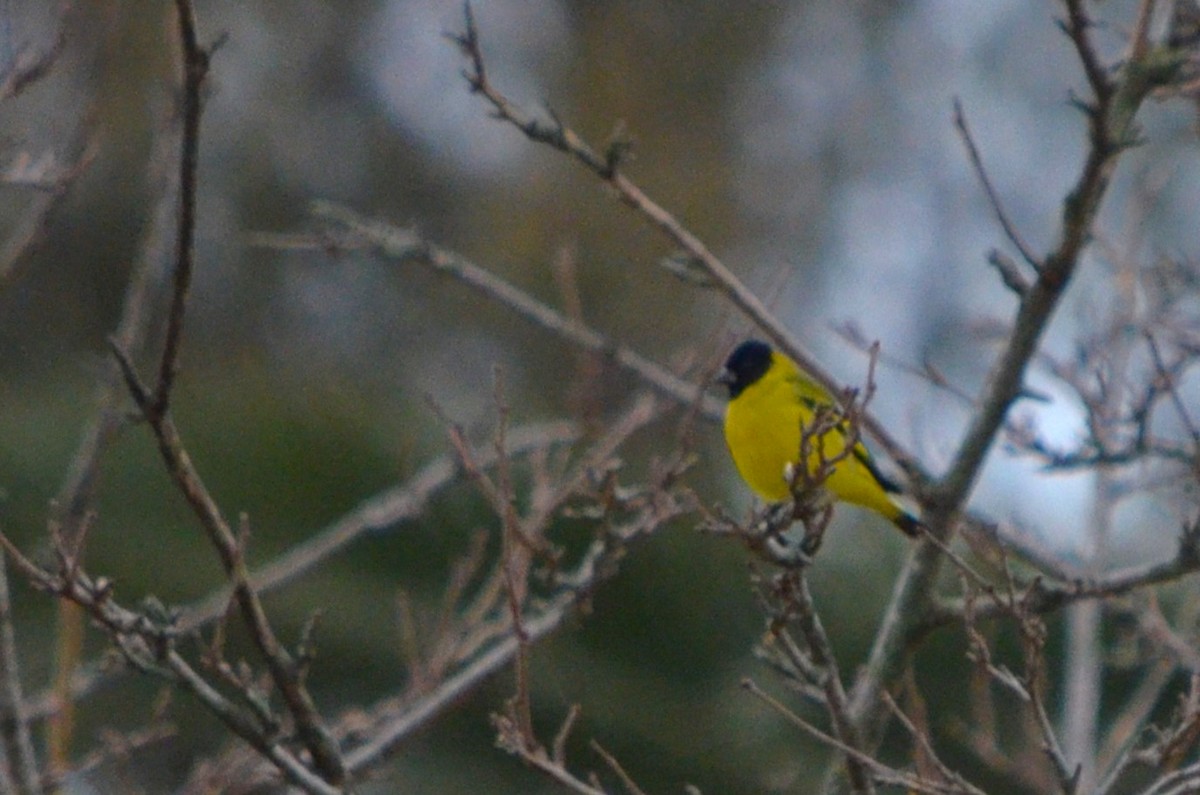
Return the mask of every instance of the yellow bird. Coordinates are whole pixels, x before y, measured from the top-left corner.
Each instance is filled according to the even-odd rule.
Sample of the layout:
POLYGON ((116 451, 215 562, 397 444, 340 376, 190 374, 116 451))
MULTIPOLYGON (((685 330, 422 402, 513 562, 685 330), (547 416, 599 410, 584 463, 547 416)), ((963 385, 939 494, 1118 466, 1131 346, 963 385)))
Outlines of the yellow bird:
MULTIPOLYGON (((792 498, 786 473, 799 462, 803 427, 810 427, 820 406, 838 407, 827 391, 804 374, 792 360, 760 340, 749 340, 735 348, 717 379, 728 387, 730 400, 725 414, 724 431, 729 451, 743 479, 764 501, 778 502, 792 498)), ((890 496, 900 489, 879 471, 862 441, 856 443, 850 454, 838 460, 845 449, 846 430, 844 421, 809 441, 809 473, 816 471, 822 459, 837 462, 822 486, 837 500, 855 504, 878 513, 911 537, 920 534, 921 523, 890 496)))

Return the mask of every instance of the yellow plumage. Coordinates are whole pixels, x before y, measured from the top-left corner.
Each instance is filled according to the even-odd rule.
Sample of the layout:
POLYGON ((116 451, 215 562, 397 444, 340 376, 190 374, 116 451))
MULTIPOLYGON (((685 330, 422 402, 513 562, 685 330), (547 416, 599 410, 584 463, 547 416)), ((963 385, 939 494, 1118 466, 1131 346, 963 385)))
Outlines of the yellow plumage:
MULTIPOLYGON (((766 501, 779 502, 792 497, 784 471, 800 459, 802 428, 811 426, 819 406, 836 406, 829 394, 804 374, 792 360, 762 342, 751 340, 739 346, 730 356, 719 379, 729 387, 730 397, 724 427, 727 444, 743 480, 766 501)), ((846 457, 838 461, 822 486, 837 500, 852 503, 879 513, 909 535, 917 534, 920 522, 895 502, 889 492, 897 489, 878 472, 861 440, 846 457)), ((845 428, 842 424, 809 441, 809 473, 814 472, 822 460, 833 461, 846 449, 845 428)))

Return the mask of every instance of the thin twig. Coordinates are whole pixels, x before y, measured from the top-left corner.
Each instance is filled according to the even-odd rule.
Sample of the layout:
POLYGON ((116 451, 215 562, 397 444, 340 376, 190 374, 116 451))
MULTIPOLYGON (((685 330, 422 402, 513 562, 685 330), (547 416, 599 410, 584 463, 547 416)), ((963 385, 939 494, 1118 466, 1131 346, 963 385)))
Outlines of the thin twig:
MULTIPOLYGON (((373 496, 329 526, 250 573, 250 586, 261 595, 277 590, 316 567, 368 533, 377 532, 415 518, 422 513, 432 496, 456 480, 461 474, 455 456, 443 455, 433 460, 404 483, 373 496)), ((571 422, 546 422, 516 427, 508 435, 510 455, 524 455, 547 446, 570 444, 578 439, 579 429, 571 422)), ((200 600, 180 609, 179 628, 185 632, 197 630, 218 620, 226 613, 231 597, 231 586, 227 585, 200 600)), ((69 699, 79 699, 122 674, 126 669, 105 666, 99 661, 78 670, 71 680, 69 699)), ((51 715, 57 711, 55 695, 44 693, 32 698, 30 706, 30 716, 51 715)), ((474 459, 481 468, 494 465, 494 451, 487 447, 473 451, 474 459)))
POLYGON ((528 320, 584 349, 601 356, 635 375, 659 393, 687 407, 699 402, 703 414, 712 419, 721 418, 723 411, 721 404, 703 394, 703 385, 693 384, 676 376, 666 369, 549 306, 451 250, 421 239, 415 232, 362 216, 346 208, 318 201, 313 207, 313 215, 338 226, 343 233, 328 241, 313 241, 311 245, 322 250, 349 249, 367 247, 379 256, 401 263, 418 262, 455 278, 467 286, 513 310, 528 320))
POLYGON ((509 411, 504 392, 503 372, 497 367, 495 373, 494 397, 498 413, 497 427, 494 444, 497 458, 497 484, 495 509, 501 521, 502 528, 500 572, 513 635, 518 639, 518 648, 514 662, 515 692, 507 703, 517 731, 523 739, 526 749, 537 745, 532 722, 532 698, 530 690, 530 649, 523 625, 523 612, 528 591, 528 573, 532 551, 530 541, 521 526, 516 507, 516 494, 513 484, 505 438, 507 430, 509 411))
POLYGON ((553 760, 561 765, 566 763, 566 745, 576 722, 582 711, 580 705, 576 703, 571 705, 552 743, 550 753, 553 760))
MULTIPOLYGON (((156 744, 178 736, 178 728, 159 719, 151 724, 133 731, 123 733, 112 731, 105 732, 101 739, 103 744, 74 761, 70 773, 77 780, 87 780, 104 766, 114 763, 127 763, 131 761, 135 753, 156 744)), ((64 789, 62 781, 52 779, 46 783, 52 787, 64 789)))
POLYGON ((1083 0, 1064 0, 1068 18, 1059 25, 1072 40, 1090 86, 1099 102, 1106 102, 1114 89, 1111 81, 1090 38, 1090 34, 1093 24, 1087 13, 1083 0))
MULTIPOLYGON (((629 141, 617 137, 603 155, 592 149, 581 136, 553 116, 549 124, 527 112, 511 101, 491 83, 482 52, 478 31, 468 2, 463 33, 450 36, 470 63, 464 75, 471 89, 489 102, 497 118, 512 124, 532 141, 550 146, 574 158, 613 189, 617 197, 665 235, 710 277, 713 287, 763 331, 766 336, 832 394, 842 394, 841 386, 800 343, 776 315, 696 236, 663 207, 655 202, 619 169, 629 141)), ((864 415, 863 426, 886 453, 911 475, 922 475, 923 471, 898 442, 871 415, 864 415)))
MULTIPOLYGON (((1041 263, 1031 249, 1025 242, 1006 212, 1000 199, 983 164, 981 155, 968 126, 960 98, 953 101, 954 123, 966 148, 974 170, 986 194, 993 211, 1005 234, 1028 265, 1036 271, 1040 270, 1041 263)), ((1008 274, 1005 280, 1007 285, 1020 295, 1027 291, 1029 285, 1014 271, 1002 269, 1002 274, 1008 274)))
POLYGON ((196 222, 199 138, 203 90, 210 63, 210 51, 199 44, 194 7, 190 0, 175 0, 180 43, 182 50, 182 132, 179 163, 179 211, 172 295, 168 315, 163 349, 158 369, 158 381, 153 399, 149 404, 151 414, 164 414, 169 405, 171 390, 177 373, 185 310, 190 289, 195 259, 194 241, 196 222))
MULTIPOLYGON (((1180 546, 1180 551, 1171 559, 1156 563, 1137 565, 1115 570, 1089 581, 1080 580, 1072 583, 1058 585, 1048 584, 1039 578, 1029 584, 1024 599, 1024 609, 1035 614, 1045 614, 1061 609, 1068 604, 1087 599, 1103 599, 1122 595, 1151 586, 1177 580, 1200 570, 1200 559, 1185 536, 1180 546)), ((912 630, 914 639, 918 639, 934 628, 961 621, 964 614, 963 601, 945 600, 932 605, 922 620, 914 624, 912 630)), ((982 620, 1011 614, 1008 604, 983 604, 975 608, 975 615, 982 620)))
MULTIPOLYGON (((529 749, 514 745, 509 749, 532 767, 548 776, 553 781, 571 791, 583 795, 607 795, 606 791, 592 783, 587 782, 574 775, 563 765, 553 759, 540 747, 529 749)), ((502 738, 515 730, 500 722, 499 727, 502 738)), ((509 745, 503 738, 499 743, 504 746, 509 745)))
POLYGON ((1200 430, 1190 412, 1185 405, 1177 387, 1177 378, 1166 365, 1158 344, 1153 334, 1146 332, 1145 337, 1157 374, 1157 378, 1162 384, 1162 389, 1168 394, 1179 419, 1183 424, 1192 442, 1192 450, 1195 460, 1200 460, 1200 430))
POLYGON ((1153 663, 1127 702, 1116 716, 1107 722, 1108 733, 1097 757, 1096 771, 1105 773, 1093 792, 1097 795, 1108 795, 1134 758, 1133 752, 1152 712, 1177 669, 1175 663, 1166 659, 1160 659, 1153 663))
MULTIPOLYGON (((1114 85, 1101 65, 1090 38, 1090 24, 1080 0, 1066 0, 1068 20, 1064 25, 1092 86, 1094 99, 1088 110, 1090 148, 1074 187, 1063 203, 1058 243, 1046 257, 1038 259, 1042 267, 1028 292, 1023 296, 1006 347, 992 368, 978 408, 963 436, 947 470, 926 496, 924 522, 938 538, 950 538, 955 516, 975 483, 983 462, 1014 401, 1021 395, 1027 368, 1090 239, 1093 226, 1119 155, 1132 137, 1133 118, 1166 67, 1144 73, 1137 70, 1123 72, 1124 81, 1114 85)), ((906 649, 920 633, 919 627, 933 604, 934 585, 944 558, 933 544, 918 545, 898 579, 864 673, 851 694, 851 712, 866 738, 877 741, 885 714, 877 694, 899 674, 906 649)))
POLYGON ((984 791, 976 787, 946 765, 935 752, 928 734, 920 729, 904 712, 889 692, 883 690, 882 695, 888 708, 897 719, 908 734, 920 747, 924 755, 935 767, 939 775, 947 781, 952 782, 964 792, 974 795, 985 795, 984 791))
POLYGON ((1129 58, 1134 62, 1145 58, 1150 45, 1149 35, 1151 22, 1154 15, 1155 0, 1141 0, 1136 18, 1130 36, 1129 58))
POLYGON ((1059 742, 1057 733, 1046 709, 1045 676, 1043 671, 1044 657, 1045 628, 1036 617, 1022 616, 1020 620, 1022 636, 1025 649, 1025 671, 1023 682, 1027 698, 1023 701, 1031 710, 1042 739, 1042 748, 1054 766, 1062 792, 1066 795, 1073 795, 1078 791, 1083 769, 1080 763, 1072 765, 1059 742))
MULTIPOLYGON (((840 742, 851 748, 861 749, 861 740, 848 712, 847 699, 834 653, 817 611, 808 586, 807 577, 803 570, 791 570, 780 576, 789 584, 787 595, 795 606, 797 622, 808 646, 814 664, 824 670, 823 685, 826 705, 834 731, 840 742)), ((847 755, 846 766, 851 784, 856 792, 873 793, 874 789, 867 771, 855 756, 847 755)))
POLYGON ((313 773, 282 743, 275 726, 263 724, 258 715, 236 704, 210 685, 174 648, 178 630, 165 619, 129 610, 118 604, 112 593, 112 583, 102 578, 93 580, 78 566, 55 573, 44 569, 25 556, 6 536, 0 533, 0 542, 10 558, 36 588, 75 602, 85 609, 95 622, 104 628, 125 660, 139 670, 166 679, 194 696, 232 732, 246 741, 274 765, 286 779, 312 795, 344 795, 342 790, 329 784, 313 773))
POLYGON ((15 631, 13 621, 7 570, 3 557, 0 553, 0 734, 5 752, 6 767, 5 776, 11 775, 18 795, 36 795, 41 792, 37 760, 34 749, 20 679, 15 631))
POLYGON ((644 791, 640 788, 632 778, 624 769, 615 756, 602 747, 597 741, 593 740, 590 743, 591 749, 599 755, 618 778, 626 789, 632 795, 645 795, 644 791))
MULTIPOLYGON (((663 489, 661 483, 652 486, 652 493, 643 498, 635 497, 628 507, 632 516, 620 522, 610 521, 570 571, 556 571, 553 581, 556 592, 524 610, 521 624, 525 642, 531 645, 557 629, 575 606, 587 600, 600 583, 615 575, 626 546, 694 507, 663 489)), ((514 659, 520 645, 518 638, 510 631, 491 634, 477 646, 464 644, 474 656, 460 669, 413 701, 406 703, 397 714, 391 715, 367 735, 371 740, 346 754, 348 770, 356 773, 379 763, 393 747, 481 681, 514 659)), ((624 419, 614 425, 608 436, 623 439, 654 416, 654 402, 637 400, 624 419)), ((610 438, 602 438, 580 459, 579 470, 584 472, 615 443, 610 438)), ((573 483, 583 474, 568 472, 563 482, 573 483)), ((673 481, 678 472, 663 475, 669 481, 673 481)))
MULTIPOLYGON (((112 335, 133 359, 143 350, 154 308, 161 301, 167 278, 168 250, 178 202, 178 169, 172 167, 171 158, 179 144, 179 126, 173 113, 159 124, 147 170, 147 180, 155 197, 152 216, 139 245, 137 259, 127 284, 120 319, 112 335)), ((102 458, 125 421, 117 400, 125 393, 120 368, 114 360, 107 360, 96 390, 93 412, 82 432, 53 503, 52 520, 69 543, 76 545, 99 488, 102 458)), ((58 708, 51 717, 47 746, 47 767, 52 774, 66 772, 74 724, 74 696, 79 694, 77 672, 83 641, 83 614, 72 601, 59 601, 53 691, 58 708)))
POLYGON ((99 150, 98 144, 91 140, 93 119, 87 117, 78 123, 67 148, 73 151, 74 162, 71 166, 56 169, 44 186, 30 200, 19 216, 8 229, 4 240, 0 245, 0 290, 12 283, 21 270, 19 266, 44 238, 47 226, 53 213, 68 194, 68 190, 90 166, 99 150))
POLYGON ((252 637, 295 721, 298 734, 313 756, 316 767, 329 780, 338 785, 344 781, 345 769, 336 743, 324 725, 291 655, 277 640, 258 595, 251 585, 238 539, 197 472, 169 413, 160 413, 149 390, 141 383, 125 351, 113 342, 112 347, 130 392, 154 433, 166 469, 206 532, 232 584, 234 596, 252 637))
POLYGON ((859 765, 870 770, 875 779, 882 783, 893 784, 905 788, 908 792, 921 793, 964 793, 963 789, 937 782, 930 782, 889 767, 878 760, 860 750, 844 744, 838 739, 824 732, 791 710, 784 704, 761 688, 757 683, 748 678, 742 680, 742 688, 757 698, 790 723, 829 748, 836 750, 848 757, 853 757, 859 765))
MULTIPOLYGON (((494 642, 469 663, 374 728, 368 735, 368 741, 348 751, 345 756, 347 768, 351 773, 358 774, 381 763, 396 746, 493 674, 511 662, 518 650, 518 640, 509 634, 494 642)), ((529 642, 533 643, 555 631, 570 614, 578 596, 573 593, 563 593, 548 602, 539 610, 525 615, 524 629, 529 642)))

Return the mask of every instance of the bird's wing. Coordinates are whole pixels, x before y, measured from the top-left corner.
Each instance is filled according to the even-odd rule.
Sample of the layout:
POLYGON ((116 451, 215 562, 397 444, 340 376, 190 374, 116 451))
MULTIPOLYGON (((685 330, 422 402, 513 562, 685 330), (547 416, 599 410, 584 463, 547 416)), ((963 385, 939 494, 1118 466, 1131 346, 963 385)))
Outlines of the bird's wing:
MULTIPOLYGON (((798 400, 814 412, 821 406, 836 405, 826 390, 818 384, 797 371, 788 378, 794 389, 798 400)), ((901 493, 902 489, 896 482, 884 474, 878 467, 865 444, 860 440, 855 444, 852 454, 868 471, 884 491, 892 493, 901 493)), ((837 424, 835 430, 845 438, 848 429, 845 422, 837 424)))
POLYGON ((884 490, 889 493, 898 494, 903 493, 900 485, 886 475, 879 469, 869 451, 861 441, 854 448, 853 454, 865 467, 884 490))

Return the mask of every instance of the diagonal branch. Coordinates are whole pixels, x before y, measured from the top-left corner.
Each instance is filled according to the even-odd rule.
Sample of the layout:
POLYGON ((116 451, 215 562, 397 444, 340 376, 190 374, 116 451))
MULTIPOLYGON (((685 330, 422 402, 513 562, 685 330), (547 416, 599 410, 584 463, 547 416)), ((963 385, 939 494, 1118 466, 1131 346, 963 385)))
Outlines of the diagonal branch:
MULTIPOLYGON (((823 670, 823 687, 826 705, 837 739, 850 748, 861 750, 861 738, 848 713, 847 696, 842 683, 839 668, 830 642, 816 609, 808 584, 806 573, 802 569, 785 572, 784 577, 791 580, 794 586, 791 593, 797 612, 797 621, 811 653, 812 662, 823 670)), ((873 793, 874 789, 869 774, 869 770, 855 754, 847 754, 845 758, 846 769, 854 791, 862 793, 873 793)))
POLYGON ((43 568, 28 558, 4 535, 0 533, 0 543, 8 556, 34 587, 78 604, 99 625, 103 627, 124 659, 134 668, 167 680, 196 697, 233 733, 244 740, 272 764, 284 778, 312 795, 342 795, 342 790, 331 785, 315 774, 294 754, 283 745, 277 727, 263 721, 258 714, 228 698, 206 681, 174 648, 180 633, 168 617, 130 610, 120 605, 113 596, 113 584, 104 578, 91 578, 78 565, 63 563, 57 573, 43 568))
MULTIPOLYGON (((533 644, 557 630, 579 604, 587 602, 600 584, 616 574, 627 545, 643 537, 693 508, 688 502, 680 500, 659 483, 654 486, 654 494, 638 502, 629 518, 606 528, 606 532, 595 538, 573 567, 554 576, 555 592, 527 608, 521 618, 521 638, 514 631, 492 637, 469 662, 414 701, 402 704, 396 713, 388 716, 368 734, 369 740, 346 753, 347 769, 357 773, 379 764, 396 746, 469 690, 513 660, 523 644, 533 644)), ((632 428, 650 407, 635 405, 629 414, 627 426, 632 428)), ((603 438, 583 461, 589 461, 607 445, 603 438)), ((667 472, 665 477, 672 480, 678 473, 667 472)), ((620 429, 614 429, 614 435, 621 435, 620 429)))
POLYGON ((179 207, 173 289, 167 322, 166 334, 158 371, 158 381, 153 400, 149 405, 153 414, 161 415, 168 409, 171 391, 177 372, 185 311, 191 283, 195 257, 194 243, 196 220, 199 136, 203 89, 210 63, 210 52, 198 43, 194 6, 189 0, 175 0, 183 58, 182 129, 179 166, 179 207))
MULTIPOLYGON (((966 148, 973 167, 997 218, 1005 234, 1021 255, 1025 262, 1036 271, 1041 268, 1041 263, 1028 245, 1023 239, 1004 208, 982 161, 982 157, 968 126, 961 101, 956 98, 953 103, 954 115, 954 123, 966 148)), ((1028 289, 1021 276, 1014 270, 1001 269, 1010 287, 1019 295, 1028 289)))
MULTIPOLYGON (((1090 146, 1074 187, 1063 202, 1058 244, 1041 260, 1041 271, 1022 299, 1008 344, 992 369, 979 406, 946 473, 931 486, 924 518, 932 533, 944 541, 952 534, 955 518, 970 493, 986 455, 1023 386, 1025 372, 1038 347, 1038 343, 1078 265, 1120 154, 1134 137, 1134 115, 1156 85, 1169 79, 1179 61, 1152 50, 1145 61, 1129 61, 1115 79, 1099 64, 1089 33, 1091 23, 1084 12, 1082 0, 1066 0, 1068 20, 1064 25, 1084 67, 1094 94, 1093 104, 1086 106, 1090 146)), ((899 577, 865 671, 852 692, 852 713, 867 737, 877 737, 886 714, 879 697, 880 690, 899 675, 905 650, 918 635, 917 626, 933 603, 935 581, 943 559, 934 545, 926 542, 915 550, 899 577)))
MULTIPOLYGON (((147 179, 155 196, 153 213, 141 240, 133 272, 126 287, 120 318, 112 337, 135 359, 144 348, 153 310, 164 299, 169 278, 167 261, 178 199, 178 169, 173 167, 172 156, 179 144, 180 128, 174 115, 161 124, 152 147, 147 179)), ((124 388, 118 363, 109 360, 98 380, 94 405, 53 502, 52 521, 69 542, 79 536, 93 507, 101 478, 102 458, 125 421, 118 403, 124 388)), ((59 601, 53 688, 60 707, 51 717, 47 743, 47 767, 51 772, 67 770, 70 742, 74 729, 73 684, 83 647, 83 615, 76 603, 59 601)))
MULTIPOLYGON (((1194 523, 1184 529, 1178 553, 1168 560, 1122 568, 1093 579, 1060 584, 1049 584, 1040 578, 1022 587, 1025 592, 1023 609, 1032 614, 1046 614, 1080 601, 1112 598, 1129 594, 1136 590, 1177 580, 1200 571, 1200 556, 1197 551, 1197 537, 1200 532, 1200 517, 1194 523)), ((916 639, 941 626, 961 622, 969 609, 976 619, 989 619, 1009 614, 1010 608, 999 602, 971 606, 964 602, 947 600, 930 606, 919 621, 911 627, 912 638, 916 639)), ((1195 666, 1200 673, 1200 662, 1195 666)))
MULTIPOLYGON (((250 572, 250 585, 260 597, 283 587, 327 560, 367 534, 377 532, 420 516, 431 498, 461 477, 461 467, 456 457, 448 454, 433 459, 408 480, 373 496, 313 536, 250 572)), ((521 425, 508 434, 509 454, 523 456, 535 451, 578 441, 580 431, 573 423, 562 421, 521 425)), ((60 698, 51 693, 43 693, 31 699, 29 712, 34 717, 54 714, 56 701, 82 698, 126 670, 95 662, 77 671, 60 698)), ((180 610, 179 629, 183 632, 194 631, 218 621, 226 614, 231 598, 231 586, 227 585, 180 610)), ((486 448, 470 453, 476 465, 485 468, 495 465, 494 449, 486 448)))
POLYGON ((702 413, 710 419, 720 418, 722 411, 717 401, 703 395, 702 387, 677 377, 667 369, 627 348, 619 345, 592 328, 559 312, 513 285, 449 249, 421 239, 412 231, 362 216, 348 209, 320 201, 313 206, 313 214, 334 226, 335 240, 321 242, 322 249, 367 247, 379 256, 399 263, 416 262, 453 277, 469 287, 515 311, 526 319, 586 350, 602 355, 623 369, 634 374, 659 393, 682 405, 688 406, 699 403, 702 413))
MULTIPOLYGON (((779 318, 693 233, 620 170, 622 160, 630 148, 629 141, 617 138, 602 155, 587 144, 581 136, 552 115, 550 124, 540 120, 511 101, 490 82, 474 18, 467 2, 464 32, 450 36, 468 60, 471 67, 463 73, 472 91, 484 97, 492 107, 496 117, 513 125, 532 141, 550 146, 572 157, 613 189, 620 201, 633 209, 682 249, 687 259, 707 275, 712 286, 764 332, 771 340, 832 394, 842 394, 844 390, 812 354, 805 350, 779 318)), ((922 480, 925 473, 916 461, 872 415, 863 415, 862 424, 883 450, 911 476, 922 480)))
POLYGON ((295 721, 298 734, 313 756, 316 767, 331 783, 340 784, 345 780, 345 768, 337 744, 323 723, 308 691, 304 686, 302 669, 275 636, 258 595, 253 589, 243 555, 242 545, 197 472, 169 413, 160 413, 155 403, 157 399, 141 382, 124 350, 114 343, 112 348, 134 400, 152 428, 167 470, 209 537, 233 586, 234 597, 251 635, 295 721))

